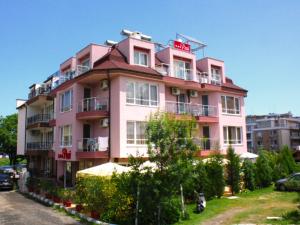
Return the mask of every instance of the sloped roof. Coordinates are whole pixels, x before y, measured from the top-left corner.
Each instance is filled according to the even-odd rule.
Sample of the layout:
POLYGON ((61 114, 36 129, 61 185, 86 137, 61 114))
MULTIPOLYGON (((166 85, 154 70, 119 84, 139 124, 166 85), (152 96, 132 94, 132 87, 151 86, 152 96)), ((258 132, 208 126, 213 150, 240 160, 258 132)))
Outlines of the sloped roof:
POLYGON ((237 90, 245 92, 249 92, 247 90, 240 87, 234 84, 232 80, 230 78, 226 77, 226 82, 222 84, 223 87, 237 90))
POLYGON ((99 69, 119 69, 132 71, 137 72, 146 73, 148 74, 162 76, 162 75, 155 70, 149 67, 145 67, 136 65, 130 65, 125 57, 116 46, 113 46, 110 52, 109 52, 104 56, 100 59, 94 63, 94 67, 93 68, 94 70, 99 69))

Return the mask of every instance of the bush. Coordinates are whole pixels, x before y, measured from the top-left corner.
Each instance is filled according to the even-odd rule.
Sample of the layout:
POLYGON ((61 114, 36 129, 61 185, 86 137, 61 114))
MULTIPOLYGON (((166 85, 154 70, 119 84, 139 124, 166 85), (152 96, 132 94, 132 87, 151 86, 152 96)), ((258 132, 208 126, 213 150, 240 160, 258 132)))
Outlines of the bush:
POLYGON ((198 193, 204 193, 205 197, 208 199, 214 196, 209 195, 210 191, 210 185, 207 173, 206 168, 203 162, 201 161, 197 163, 197 164, 195 167, 195 174, 194 183, 195 191, 198 193))
POLYGON ((274 168, 274 181, 278 180, 278 179, 286 177, 291 174, 297 170, 297 166, 292 154, 291 150, 287 147, 289 146, 284 146, 280 151, 278 155, 277 156, 276 164, 274 168))
POLYGON ((254 190, 256 185, 255 184, 255 165, 250 160, 246 159, 243 163, 242 167, 242 171, 244 175, 244 179, 245 188, 252 191, 254 190))
POLYGON ((238 155, 236 153, 235 155, 234 149, 230 146, 229 146, 226 157, 228 161, 228 162, 226 166, 227 176, 227 183, 231 188, 232 195, 236 194, 234 193, 239 193, 240 189, 240 160, 238 155))
POLYGON ((210 188, 208 191, 207 195, 208 199, 212 198, 212 197, 216 196, 219 198, 223 195, 224 191, 225 183, 224 175, 223 160, 223 156, 219 154, 217 154, 211 157, 211 158, 205 166, 208 178, 208 183, 210 188))
POLYGON ((270 162, 268 158, 267 152, 263 150, 261 150, 257 159, 256 164, 256 182, 258 187, 267 187, 271 185, 272 181, 272 177, 273 171, 270 165, 270 162))

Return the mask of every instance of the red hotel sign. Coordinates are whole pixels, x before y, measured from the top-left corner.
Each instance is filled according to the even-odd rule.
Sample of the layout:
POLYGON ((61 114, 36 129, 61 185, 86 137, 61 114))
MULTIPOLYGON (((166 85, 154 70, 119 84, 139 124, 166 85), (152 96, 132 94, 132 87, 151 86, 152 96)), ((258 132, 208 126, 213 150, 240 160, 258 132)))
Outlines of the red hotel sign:
POLYGON ((188 44, 178 41, 175 40, 173 46, 174 44, 174 48, 189 52, 190 52, 191 49, 189 44, 188 44))
POLYGON ((65 148, 63 148, 61 153, 58 153, 58 159, 71 159, 71 153, 70 149, 69 151, 65 148))

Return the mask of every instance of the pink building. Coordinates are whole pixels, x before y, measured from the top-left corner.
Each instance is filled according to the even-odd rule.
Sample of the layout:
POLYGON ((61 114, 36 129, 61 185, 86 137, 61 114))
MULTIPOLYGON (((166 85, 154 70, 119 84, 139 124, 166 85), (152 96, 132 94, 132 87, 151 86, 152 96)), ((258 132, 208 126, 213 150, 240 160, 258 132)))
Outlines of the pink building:
POLYGON ((19 111, 18 138, 18 154, 26 154, 29 158, 29 167, 39 175, 48 176, 56 176, 59 180, 64 176, 67 185, 71 185, 74 180, 76 171, 110 161, 127 164, 129 155, 142 155, 147 158, 147 149, 145 137, 145 124, 151 112, 165 111, 177 114, 187 114, 195 117, 197 124, 195 131, 195 141, 201 148, 199 156, 205 157, 215 150, 219 150, 224 154, 230 143, 238 153, 247 152, 244 98, 248 92, 235 85, 225 74, 224 61, 208 57, 197 59, 195 51, 206 46, 193 39, 183 36, 184 40, 171 41, 167 46, 159 45, 151 41, 151 37, 137 32, 124 31, 126 38, 117 43, 110 41, 105 45, 90 44, 60 65, 59 71, 49 77, 41 84, 35 84, 30 87, 30 93, 27 100, 17 100, 17 107, 19 111))

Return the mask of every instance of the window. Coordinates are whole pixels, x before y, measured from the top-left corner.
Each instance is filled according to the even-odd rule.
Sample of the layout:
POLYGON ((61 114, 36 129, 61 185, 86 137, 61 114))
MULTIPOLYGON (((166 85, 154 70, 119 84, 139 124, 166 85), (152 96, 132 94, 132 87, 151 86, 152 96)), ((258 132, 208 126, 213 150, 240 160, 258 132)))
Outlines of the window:
POLYGON ((67 125, 60 127, 60 142, 62 147, 68 147, 72 146, 72 126, 70 125, 67 125))
POLYGON ((192 76, 190 63, 188 62, 183 61, 179 60, 174 60, 174 76, 181 79, 192 80, 192 76))
POLYGON ((136 121, 127 121, 127 144, 131 144, 142 145, 146 144, 145 129, 146 131, 146 122, 136 121))
POLYGON ((72 90, 69 90, 60 95, 60 111, 63 112, 70 111, 72 108, 72 104, 73 94, 72 90))
POLYGON ((148 66, 148 54, 144 52, 138 51, 134 51, 134 64, 138 65, 147 66, 148 66))
POLYGON ((211 83, 215 85, 220 85, 221 83, 221 74, 220 69, 215 68, 211 68, 211 83))
POLYGON ((224 127, 223 128, 224 144, 242 144, 242 136, 241 127, 236 127, 226 126, 224 127))
POLYGON ((221 96, 222 106, 222 112, 228 114, 240 114, 240 99, 236 97, 228 96, 221 96))
POLYGON ((142 105, 149 106, 157 106, 158 104, 158 89, 157 85, 149 84, 150 83, 132 82, 127 82, 126 93, 126 102, 130 104, 142 105))

